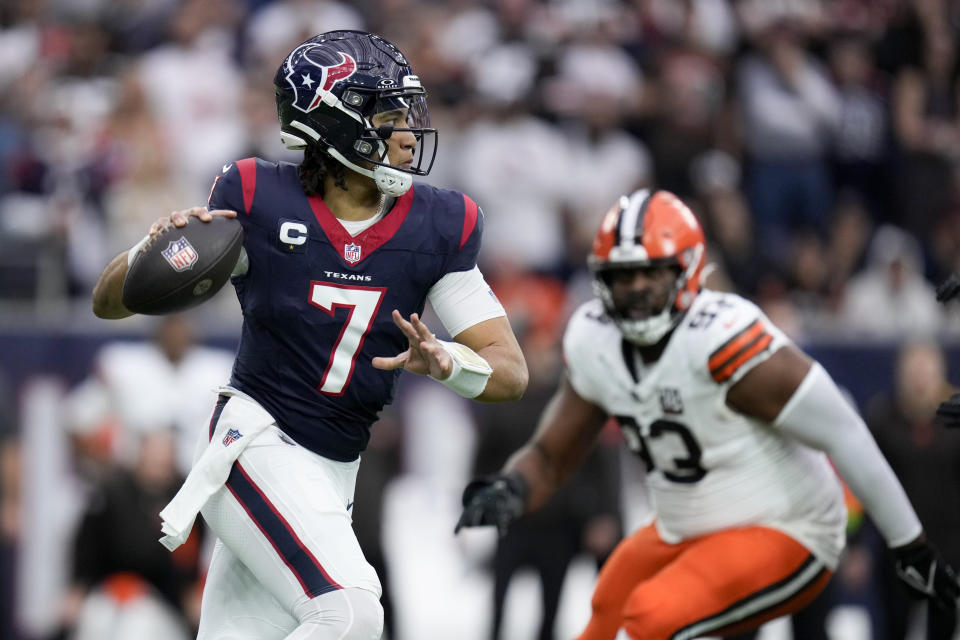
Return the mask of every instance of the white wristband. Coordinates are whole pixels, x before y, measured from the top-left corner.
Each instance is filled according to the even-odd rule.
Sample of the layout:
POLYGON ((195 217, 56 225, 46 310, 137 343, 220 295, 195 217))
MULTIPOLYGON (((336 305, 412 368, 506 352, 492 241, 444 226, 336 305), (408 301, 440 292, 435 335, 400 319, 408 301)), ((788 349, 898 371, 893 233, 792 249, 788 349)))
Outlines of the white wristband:
POLYGON ((482 393, 493 371, 486 360, 468 347, 459 343, 437 340, 451 357, 453 362, 453 369, 447 378, 437 381, 464 397, 474 398, 482 393))
POLYGON ((132 265, 137 255, 141 249, 151 238, 150 234, 148 234, 135 245, 128 251, 127 258, 128 268, 132 265))

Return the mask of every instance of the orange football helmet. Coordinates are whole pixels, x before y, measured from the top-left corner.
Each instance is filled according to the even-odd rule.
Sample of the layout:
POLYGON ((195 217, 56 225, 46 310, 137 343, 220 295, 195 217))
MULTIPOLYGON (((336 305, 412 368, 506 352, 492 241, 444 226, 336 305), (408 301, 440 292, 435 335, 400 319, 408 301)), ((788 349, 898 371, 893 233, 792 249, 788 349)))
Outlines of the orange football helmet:
POLYGON ((596 234, 588 264, 595 277, 594 289, 603 302, 606 310, 628 340, 641 345, 655 344, 671 330, 690 306, 702 285, 701 279, 706 259, 704 233, 696 217, 682 201, 670 192, 642 189, 619 199, 603 218, 596 234), (643 319, 632 318, 617 308, 608 279, 614 270, 664 266, 676 266, 678 274, 671 292, 663 308, 643 319))

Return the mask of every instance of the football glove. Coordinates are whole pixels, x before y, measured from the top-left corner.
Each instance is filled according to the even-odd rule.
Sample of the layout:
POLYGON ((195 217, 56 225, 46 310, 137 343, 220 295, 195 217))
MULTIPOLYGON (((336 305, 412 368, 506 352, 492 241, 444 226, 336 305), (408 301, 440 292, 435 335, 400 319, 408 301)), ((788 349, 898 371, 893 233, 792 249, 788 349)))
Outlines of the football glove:
POLYGON ((913 594, 930 600, 934 605, 943 610, 954 610, 957 605, 957 600, 960 595, 960 584, 954 571, 943 559, 934 547, 925 541, 894 550, 896 574, 901 581, 913 594))
POLYGON ((955 393, 948 399, 940 404, 936 411, 936 421, 947 427, 954 428, 960 427, 960 393, 955 393))
POLYGON ((511 523, 523 514, 529 490, 526 481, 518 474, 510 474, 472 480, 463 491, 462 501, 464 509, 455 527, 455 534, 462 528, 489 525, 495 525, 501 538, 505 535, 511 523))
POLYGON ((960 272, 952 274, 936 288, 936 299, 940 302, 945 303, 960 294, 960 272))

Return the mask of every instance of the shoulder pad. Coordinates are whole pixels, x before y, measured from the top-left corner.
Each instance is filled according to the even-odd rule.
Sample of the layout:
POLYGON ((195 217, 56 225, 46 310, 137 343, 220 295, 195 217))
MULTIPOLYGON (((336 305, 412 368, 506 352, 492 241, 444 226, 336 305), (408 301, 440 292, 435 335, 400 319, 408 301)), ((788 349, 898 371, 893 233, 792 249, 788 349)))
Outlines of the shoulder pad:
POLYGON ((755 366, 766 359, 787 341, 786 337, 776 328, 755 304, 737 295, 712 292, 703 292, 691 312, 691 317, 683 324, 695 346, 695 360, 697 368, 704 367, 714 382, 723 384, 735 382, 755 366))

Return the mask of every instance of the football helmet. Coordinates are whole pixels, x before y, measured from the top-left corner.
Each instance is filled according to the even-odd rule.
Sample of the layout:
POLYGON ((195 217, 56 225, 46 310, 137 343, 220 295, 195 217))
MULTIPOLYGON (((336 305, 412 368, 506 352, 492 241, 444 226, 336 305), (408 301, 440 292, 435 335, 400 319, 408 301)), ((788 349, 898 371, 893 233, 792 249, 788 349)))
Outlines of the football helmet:
POLYGON ((331 31, 310 38, 293 49, 277 71, 274 81, 282 141, 288 149, 301 149, 314 145, 350 169, 374 179, 381 192, 396 198, 410 189, 414 175, 427 175, 432 167, 436 151, 436 130, 430 127, 425 90, 404 56, 395 45, 376 35, 358 31, 331 31), (409 168, 390 166, 386 141, 396 131, 409 131, 418 139, 413 161, 409 168), (374 127, 372 119, 375 114, 406 109, 406 123, 374 127))
POLYGON ((683 202, 670 192, 643 189, 621 197, 605 215, 595 236, 588 265, 594 276, 594 290, 603 303, 606 311, 617 325, 626 339, 638 345, 651 345, 657 343, 677 324, 700 290, 705 260, 705 237, 697 218, 683 202), (676 267, 677 275, 664 306, 639 319, 615 301, 611 285, 611 275, 620 270, 660 266, 676 267))

